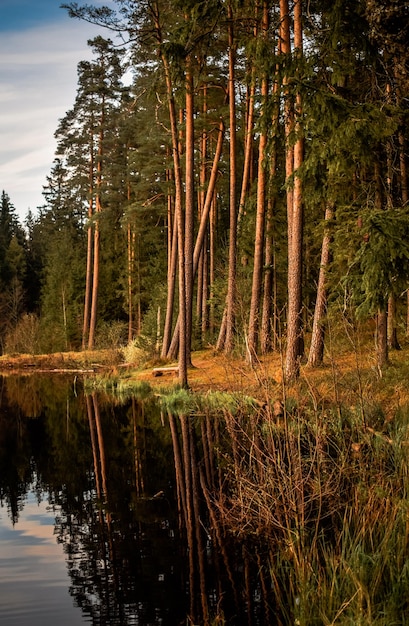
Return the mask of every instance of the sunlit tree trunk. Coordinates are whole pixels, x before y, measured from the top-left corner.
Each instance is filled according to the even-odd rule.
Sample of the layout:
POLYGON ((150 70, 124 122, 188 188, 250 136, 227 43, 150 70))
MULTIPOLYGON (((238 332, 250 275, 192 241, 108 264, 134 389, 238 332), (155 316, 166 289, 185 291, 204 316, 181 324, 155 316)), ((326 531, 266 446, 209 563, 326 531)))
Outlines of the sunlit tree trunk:
POLYGON ((135 251, 135 233, 133 232, 131 222, 128 220, 127 231, 127 254, 128 274, 127 278, 128 300, 128 342, 131 342, 133 338, 134 328, 133 292, 133 277, 134 273, 135 251))
MULTIPOLYGON (((262 354, 266 354, 271 350, 276 348, 277 334, 277 292, 275 248, 273 226, 273 219, 276 206, 276 191, 272 188, 267 201, 266 232, 264 271, 264 278, 262 312, 261 329, 260 341, 262 354)), ((273 113, 272 122, 272 129, 274 138, 272 142, 269 171, 270 179, 270 184, 275 186, 274 182, 277 176, 277 165, 278 161, 277 148, 277 141, 279 118, 278 103, 273 113)), ((280 85, 277 72, 274 79, 273 92, 273 101, 276 102, 280 85)), ((278 54, 281 50, 281 46, 278 44, 278 54)))
MULTIPOLYGON (((186 360, 188 365, 191 365, 192 313, 193 315, 193 285, 194 281, 193 274, 194 227, 194 216, 195 212, 194 201, 195 196, 194 173, 194 94, 193 79, 191 65, 191 58, 189 57, 186 63, 186 82, 185 89, 186 115, 185 166, 185 257, 184 261, 185 277, 186 336, 186 360)), ((181 308, 182 304, 180 301, 179 305, 181 308)))
POLYGON ((210 215, 209 242, 209 288, 210 294, 209 317, 209 325, 210 335, 213 337, 215 330, 215 315, 214 296, 215 274, 215 238, 216 228, 217 202, 216 193, 213 196, 210 215))
POLYGON ((236 174, 237 168, 236 164, 237 152, 236 129, 235 74, 236 45, 234 36, 233 15, 232 3, 229 1, 228 10, 228 18, 229 68, 228 91, 229 95, 230 143, 229 188, 229 251, 228 277, 226 311, 226 329, 224 345, 224 349, 227 354, 232 352, 234 344, 235 311, 236 291, 237 239, 237 218, 236 195, 236 174))
POLYGON ((127 283, 128 315, 128 343, 132 342, 133 336, 133 273, 134 257, 133 236, 132 229, 130 221, 128 221, 127 228, 127 283))
MULTIPOLYGON (((170 345, 172 333, 172 324, 174 307, 177 272, 178 257, 177 244, 177 228, 174 207, 174 199, 169 189, 167 197, 167 291, 167 300, 162 342, 161 357, 166 359, 170 345)), ((166 179, 169 184, 172 180, 172 172, 170 167, 166 171, 166 179)))
POLYGON ((180 161, 177 116, 173 88, 170 65, 162 45, 162 38, 159 14, 159 7, 157 2, 152 7, 162 64, 164 70, 171 131, 172 152, 174 169, 175 193, 175 218, 178 246, 178 255, 179 315, 179 355, 178 359, 179 377, 179 383, 184 387, 188 387, 187 362, 186 303, 185 260, 185 228, 182 202, 183 194, 183 188, 180 161))
POLYGON ((91 133, 90 165, 89 170, 89 190, 88 213, 87 240, 86 280, 85 291, 85 297, 83 323, 82 342, 82 349, 85 350, 87 345, 89 331, 90 311, 92 280, 92 272, 93 228, 92 224, 94 197, 93 189, 94 181, 94 163, 93 150, 92 131, 91 133))
POLYGON ((171 248, 168 270, 167 285, 167 302, 162 345, 161 357, 165 358, 168 356, 172 334, 172 324, 174 304, 177 273, 178 259, 178 251, 176 214, 172 219, 172 215, 169 211, 168 216, 168 228, 172 233, 170 244, 171 248), (173 219, 173 228, 171 228, 172 220, 173 219))
MULTIPOLYGON (((209 216, 213 203, 213 199, 217 178, 219 162, 222 152, 224 133, 224 125, 221 119, 219 126, 219 133, 211 172, 204 205, 195 244, 193 255, 193 277, 195 277, 198 267, 199 261, 207 231, 209 216)), ((179 317, 175 328, 170 348, 168 354, 174 352, 179 340, 179 317)))
POLYGON ((325 324, 325 320, 327 305, 327 297, 326 280, 330 258, 330 251, 331 235, 329 226, 334 216, 333 206, 328 203, 325 212, 325 227, 322 245, 320 266, 317 289, 315 308, 310 348, 308 362, 309 365, 316 367, 322 364, 324 352, 325 324))
MULTIPOLYGON (((288 204, 288 280, 287 343, 285 365, 285 374, 287 379, 296 378, 299 374, 300 358, 303 352, 302 329, 302 274, 303 214, 302 182, 299 171, 303 161, 303 154, 304 148, 300 125, 296 120, 301 114, 301 97, 298 92, 296 96, 295 124, 294 129, 297 137, 294 149, 293 172, 294 176, 293 185, 293 192, 289 197, 291 201, 288 204)), ((302 37, 302 25, 301 0, 297 0, 294 4, 294 52, 301 62, 303 48, 302 37)), ((287 128, 287 142, 290 138, 288 134, 290 128, 287 128)), ((286 172, 288 182, 289 168, 286 172)), ((291 120, 286 123, 291 126, 291 120)))
MULTIPOLYGON (((260 303, 262 288, 264 256, 265 217, 266 203, 267 168, 265 163, 267 143, 267 124, 265 123, 268 92, 268 78, 265 74, 262 79, 261 89, 262 107, 260 115, 261 125, 259 144, 258 170, 257 181, 257 200, 254 255, 252 287, 248 331, 248 357, 250 360, 258 353, 258 344, 260 320, 260 303)), ((269 25, 268 8, 267 1, 263 5, 262 30, 261 36, 266 39, 269 25)))
POLYGON ((243 172, 238 215, 238 225, 240 222, 245 210, 245 205, 248 193, 250 182, 251 164, 253 152, 254 132, 254 113, 255 91, 255 68, 253 64, 251 82, 248 92, 247 99, 247 108, 246 127, 244 153, 244 159, 243 172))
MULTIPOLYGON (((244 140, 244 158, 243 171, 236 227, 236 238, 237 240, 239 226, 242 219, 245 214, 245 206, 251 181, 251 177, 254 136, 254 112, 255 90, 255 68, 253 64, 251 71, 251 83, 247 93, 247 105, 246 128, 244 140)), ((225 348, 225 344, 227 333, 227 320, 232 312, 228 312, 229 293, 228 293, 220 327, 216 348, 219 351, 225 348)), ((230 124, 232 124, 232 110, 230 107, 230 124)), ((236 169, 234 175, 234 181, 237 178, 236 169)), ((235 291, 235 286, 233 290, 233 283, 231 283, 232 292, 235 291)), ((233 260, 236 264, 236 255, 233 260)), ((230 253, 234 252, 230 249, 230 253)))
MULTIPOLYGON (((202 344, 204 341, 208 325, 208 255, 207 248, 208 232, 206 232, 204 244, 201 252, 197 274, 197 292, 196 315, 196 323, 198 331, 200 330, 202 344)), ((206 129, 203 129, 200 141, 200 162, 199 181, 200 185, 198 193, 198 217, 200 221, 204 206, 205 198, 205 188, 207 177, 207 160, 208 150, 207 148, 208 138, 206 129)), ((207 88, 205 84, 202 88, 203 96, 202 112, 205 119, 207 112, 207 88)))
POLYGON ((101 201, 102 170, 103 148, 103 144, 104 134, 103 130, 104 120, 104 100, 102 104, 101 129, 99 136, 96 182, 95 215, 93 250, 93 262, 92 285, 91 303, 90 322, 88 344, 88 349, 93 350, 95 342, 95 335, 97 319, 98 294, 99 288, 100 251, 100 229, 99 218, 102 210, 101 201))

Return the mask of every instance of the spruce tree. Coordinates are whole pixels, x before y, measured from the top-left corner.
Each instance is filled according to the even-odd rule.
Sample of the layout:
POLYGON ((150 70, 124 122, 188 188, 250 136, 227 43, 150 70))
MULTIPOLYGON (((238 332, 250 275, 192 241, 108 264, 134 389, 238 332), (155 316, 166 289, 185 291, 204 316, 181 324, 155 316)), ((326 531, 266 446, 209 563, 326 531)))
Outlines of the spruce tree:
MULTIPOLYGON (((123 51, 114 48, 111 41, 98 37, 88 42, 96 58, 90 62, 81 62, 78 67, 78 88, 76 100, 73 107, 61 121, 56 134, 58 141, 57 153, 63 157, 65 166, 69 171, 70 182, 73 186, 78 185, 80 194, 87 209, 88 215, 87 227, 88 231, 83 339, 83 347, 93 348, 95 341, 98 305, 98 294, 100 287, 100 267, 102 212, 108 210, 111 187, 107 170, 115 148, 115 133, 113 129, 117 122, 116 114, 121 102, 123 87, 121 79, 124 70, 121 63, 123 51)), ((106 241, 116 242, 112 232, 107 235, 106 241)), ((113 230, 118 220, 114 219, 110 222, 113 230)), ((110 223, 106 218, 105 223, 110 223)))
POLYGON ((0 340, 3 346, 6 332, 17 325, 18 321, 26 306, 26 293, 25 289, 27 272, 27 250, 24 230, 20 224, 14 207, 7 193, 3 189, 0 199, 0 340))

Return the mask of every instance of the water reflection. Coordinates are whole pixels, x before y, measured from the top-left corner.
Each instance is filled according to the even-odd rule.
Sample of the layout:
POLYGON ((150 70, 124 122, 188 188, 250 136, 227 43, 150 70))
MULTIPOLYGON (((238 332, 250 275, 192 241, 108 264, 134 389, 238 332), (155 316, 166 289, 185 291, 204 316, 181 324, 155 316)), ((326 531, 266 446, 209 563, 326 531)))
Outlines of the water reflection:
MULTIPOLYGON (((224 480, 214 452, 221 444, 220 426, 216 418, 209 416, 198 418, 161 414, 152 396, 120 403, 96 394, 84 396, 79 381, 56 378, 32 377, 2 380, 0 416, 0 490, 2 519, 5 509, 15 529, 25 532, 21 514, 28 508, 27 494, 33 490, 39 503, 46 498, 54 514, 54 533, 65 560, 73 604, 81 610, 81 621, 69 623, 163 625, 224 623, 233 624, 269 623, 266 591, 255 572, 262 569, 253 558, 254 550, 233 540, 224 529, 215 502, 220 502, 224 480)), ((39 549, 48 569, 47 545, 40 543, 39 549)), ((9 565, 2 561, 1 594, 9 565)), ((20 588, 24 577, 16 574, 13 587, 20 588)), ((37 594, 42 592, 37 580, 29 582, 37 594)), ((38 519, 35 523, 37 533, 41 524, 38 519)), ((27 595, 27 607, 32 601, 31 596, 27 595)), ((48 583, 43 585, 43 592, 47 593, 48 583)))
POLYGON ((0 523, 0 623, 9 626, 27 624, 34 626, 52 626, 58 623, 64 626, 72 626, 85 623, 80 610, 75 608, 67 592, 68 578, 62 549, 56 542, 54 532, 54 516, 46 501, 38 501, 37 496, 30 490, 20 511, 18 523, 13 528, 1 514, 0 523))

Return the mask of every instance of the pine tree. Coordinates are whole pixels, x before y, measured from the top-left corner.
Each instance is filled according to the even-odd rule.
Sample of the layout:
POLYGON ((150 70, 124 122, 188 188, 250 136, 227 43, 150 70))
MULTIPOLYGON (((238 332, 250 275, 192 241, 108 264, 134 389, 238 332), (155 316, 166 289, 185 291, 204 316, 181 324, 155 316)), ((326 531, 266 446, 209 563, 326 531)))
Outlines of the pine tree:
POLYGON ((78 184, 83 201, 88 205, 88 234, 84 317, 83 332, 83 347, 93 348, 95 341, 100 277, 101 219, 109 188, 105 175, 105 171, 115 143, 111 129, 119 107, 123 90, 121 79, 124 70, 121 65, 122 53, 121 49, 114 49, 110 40, 98 37, 88 42, 96 57, 92 62, 81 62, 78 67, 78 89, 75 104, 60 123, 56 136, 59 141, 57 151, 64 159, 71 178, 70 183, 73 187, 78 184))
MULTIPOLYGON (((248 358, 252 359, 258 351, 258 345, 260 322, 260 304, 262 292, 263 267, 265 255, 265 243, 267 178, 268 174, 267 161, 267 143, 268 139, 266 122, 269 87, 269 80, 268 73, 265 69, 261 78, 261 104, 258 158, 257 187, 257 202, 255 232, 255 239, 252 288, 248 329, 248 358)), ((261 36, 266 44, 269 25, 268 5, 264 1, 262 11, 261 36)))
POLYGON ((25 308, 26 300, 26 293, 25 289, 27 270, 27 250, 24 230, 20 224, 14 207, 7 193, 3 189, 0 200, 0 341, 4 344, 5 334, 9 328, 14 328, 25 308))
MULTIPOLYGON (((138 330, 146 312, 163 305, 166 281, 168 286, 162 355, 172 356, 178 345, 181 382, 186 385, 194 318, 195 272, 199 275, 196 292, 197 327, 206 328, 206 307, 210 283, 213 320, 217 321, 216 298, 227 292, 225 314, 220 323, 218 347, 231 353, 240 323, 240 306, 252 354, 272 348, 278 330, 278 310, 286 310, 286 377, 298 376, 305 329, 313 324, 310 363, 319 364, 323 358, 327 304, 336 298, 339 284, 349 284, 360 313, 385 315, 383 299, 369 297, 380 289, 372 280, 370 247, 362 248, 363 238, 358 219, 369 225, 380 210, 386 212, 382 226, 387 233, 390 210, 400 211, 407 200, 406 121, 407 54, 405 44, 407 10, 396 3, 373 0, 313 0, 301 16, 302 2, 263 3, 264 27, 260 28, 261 7, 249 0, 241 3, 175 1, 147 3, 117 0, 119 11, 71 5, 71 13, 129 36, 129 51, 135 73, 132 99, 113 100, 101 124, 102 94, 96 90, 83 110, 82 123, 76 107, 66 117, 60 138, 67 138, 61 149, 73 191, 89 214, 89 239, 102 237, 93 261, 100 255, 99 304, 99 313, 108 320, 128 312, 128 336, 132 338, 135 310, 138 330), (224 158, 216 136, 226 125, 224 158), (110 282, 119 285, 120 301, 116 307, 110 282), (363 297, 354 289, 359 280, 368 286, 363 297), (208 236, 210 256, 202 251, 208 236), (147 259, 150 250, 155 250, 155 263, 147 259), (373 305, 364 308, 360 298, 373 305), (238 255, 246 261, 238 267, 238 255)), ((398 252, 403 268, 405 252, 398 252)), ((91 63, 84 71, 96 69, 91 63)))
POLYGON ((44 189, 46 204, 31 227, 31 236, 33 248, 40 246, 42 259, 41 320, 42 335, 41 340, 44 351, 64 350, 79 347, 81 339, 81 326, 84 274, 86 248, 83 228, 84 216, 84 207, 81 196, 69 177, 69 172, 60 159, 56 158, 44 189))

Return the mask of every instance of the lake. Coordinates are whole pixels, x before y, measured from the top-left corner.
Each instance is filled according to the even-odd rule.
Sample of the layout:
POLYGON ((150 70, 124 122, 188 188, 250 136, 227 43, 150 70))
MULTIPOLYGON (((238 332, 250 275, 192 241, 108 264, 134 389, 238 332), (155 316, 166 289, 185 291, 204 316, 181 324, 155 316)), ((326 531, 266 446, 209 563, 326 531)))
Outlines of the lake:
POLYGON ((214 451, 221 446, 223 436, 215 421, 206 416, 182 416, 160 411, 153 395, 121 401, 103 394, 84 394, 80 379, 58 376, 33 375, 24 377, 12 376, 1 379, 0 424, 0 624, 6 626, 104 625, 253 624, 271 623, 266 600, 268 593, 260 576, 260 553, 256 559, 251 546, 226 536, 213 507, 208 506, 215 492, 219 492, 223 477, 214 451))

